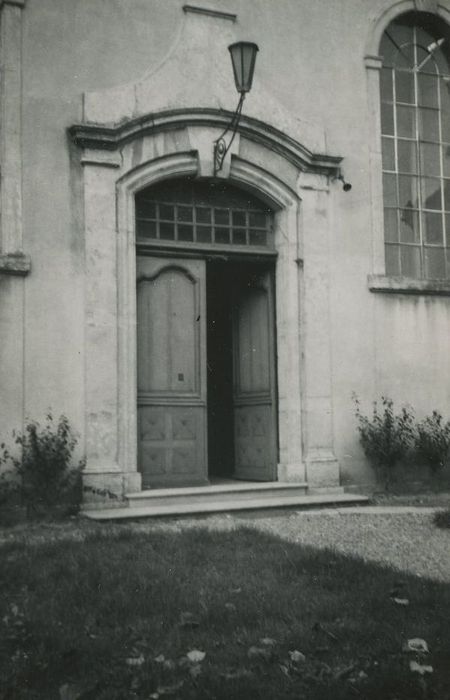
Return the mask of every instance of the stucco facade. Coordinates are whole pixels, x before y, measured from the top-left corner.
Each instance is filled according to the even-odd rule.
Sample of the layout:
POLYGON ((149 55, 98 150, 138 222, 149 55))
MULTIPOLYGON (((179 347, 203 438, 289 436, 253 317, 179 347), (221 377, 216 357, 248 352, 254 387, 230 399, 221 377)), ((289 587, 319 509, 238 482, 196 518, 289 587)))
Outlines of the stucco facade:
POLYGON ((399 403, 410 403, 419 415, 436 409, 450 415, 450 280, 415 280, 385 275, 378 49, 383 31, 394 18, 409 11, 433 13, 445 24, 450 21, 450 1, 419 0, 317 0, 313 3, 296 0, 199 0, 194 7, 180 0, 5 0, 0 3, 1 23, 0 157, 1 161, 0 318, 0 436, 22 427, 27 418, 40 420, 50 406, 55 414, 65 413, 80 436, 78 450, 86 459, 85 482, 123 493, 142 488, 137 456, 136 341, 136 266, 135 195, 143 189, 170 178, 214 178, 213 144, 225 127, 237 101, 227 46, 241 38, 257 42, 259 49, 253 87, 246 100, 239 130, 218 177, 260 198, 274 211, 278 480, 304 481, 314 486, 367 485, 373 477, 359 446, 351 397, 354 391, 366 406, 385 393, 399 403), (342 172, 353 188, 345 193, 338 177, 342 172))

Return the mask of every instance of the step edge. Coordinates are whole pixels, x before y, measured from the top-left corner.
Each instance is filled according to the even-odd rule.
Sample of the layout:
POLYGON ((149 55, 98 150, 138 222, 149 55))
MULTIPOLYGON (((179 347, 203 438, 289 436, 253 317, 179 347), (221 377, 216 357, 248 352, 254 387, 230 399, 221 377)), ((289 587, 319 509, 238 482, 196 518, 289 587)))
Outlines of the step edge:
POLYGON ((258 500, 226 501, 218 501, 210 503, 197 503, 178 505, 173 504, 154 507, 148 505, 140 508, 124 508, 92 510, 83 512, 83 516, 95 520, 101 520, 149 517, 163 515, 177 515, 246 510, 263 510, 273 508, 282 507, 333 505, 340 506, 347 503, 354 504, 358 503, 363 504, 368 502, 367 496, 352 494, 344 494, 337 497, 331 495, 327 498, 317 496, 311 497, 295 497, 280 499, 271 498, 258 500))
POLYGON ((138 492, 126 493, 127 499, 138 499, 147 497, 172 496, 200 495, 203 494, 207 495, 213 493, 228 493, 252 491, 258 491, 262 492, 272 489, 276 490, 300 488, 306 490, 308 486, 307 482, 247 482, 240 484, 233 484, 215 485, 191 487, 177 487, 161 489, 146 489, 138 492))

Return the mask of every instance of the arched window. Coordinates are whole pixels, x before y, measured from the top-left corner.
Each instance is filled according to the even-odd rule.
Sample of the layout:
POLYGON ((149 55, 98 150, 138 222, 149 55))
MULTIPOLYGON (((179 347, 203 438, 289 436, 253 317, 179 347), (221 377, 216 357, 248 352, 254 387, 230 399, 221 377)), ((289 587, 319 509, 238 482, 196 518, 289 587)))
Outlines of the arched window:
POLYGON ((381 74, 381 116, 383 184, 386 274, 429 279, 450 278, 450 45, 448 29, 434 17, 427 14, 409 13, 400 17, 389 25, 383 36, 380 47, 383 64, 381 74))

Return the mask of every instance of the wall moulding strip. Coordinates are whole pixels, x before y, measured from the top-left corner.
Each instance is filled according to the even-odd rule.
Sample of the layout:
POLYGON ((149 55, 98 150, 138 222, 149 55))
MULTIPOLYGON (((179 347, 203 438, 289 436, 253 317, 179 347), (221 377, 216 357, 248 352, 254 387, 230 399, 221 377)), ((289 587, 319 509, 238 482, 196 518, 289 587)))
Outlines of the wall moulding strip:
POLYGON ((8 275, 25 276, 31 271, 31 262, 30 257, 22 254, 8 254, 4 255, 0 254, 0 275, 4 274, 8 275))
POLYGON ((427 295, 450 296, 450 280, 435 280, 415 279, 403 277, 392 277, 372 274, 368 276, 368 287, 371 292, 378 293, 394 294, 427 295))
POLYGON ((209 16, 230 21, 235 23, 237 19, 237 14, 220 11, 210 8, 201 7, 192 5, 183 5, 183 12, 188 13, 200 14, 209 16))

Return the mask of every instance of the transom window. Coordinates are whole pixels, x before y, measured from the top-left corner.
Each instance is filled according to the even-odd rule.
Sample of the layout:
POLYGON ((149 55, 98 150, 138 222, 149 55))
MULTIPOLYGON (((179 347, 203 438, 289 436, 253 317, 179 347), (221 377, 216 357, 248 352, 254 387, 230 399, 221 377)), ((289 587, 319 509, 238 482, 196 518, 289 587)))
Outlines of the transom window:
POLYGON ((448 35, 431 16, 409 13, 392 23, 383 35, 380 50, 383 61, 381 76, 381 120, 386 273, 416 278, 439 279, 450 277, 450 72, 448 35))
POLYGON ((152 244, 169 245, 192 244, 203 247, 232 246, 256 248, 273 248, 272 211, 253 196, 230 185, 211 181, 177 180, 169 180, 138 193, 136 197, 136 235, 138 244, 152 244))

